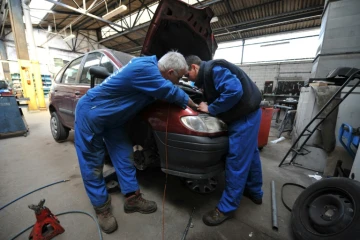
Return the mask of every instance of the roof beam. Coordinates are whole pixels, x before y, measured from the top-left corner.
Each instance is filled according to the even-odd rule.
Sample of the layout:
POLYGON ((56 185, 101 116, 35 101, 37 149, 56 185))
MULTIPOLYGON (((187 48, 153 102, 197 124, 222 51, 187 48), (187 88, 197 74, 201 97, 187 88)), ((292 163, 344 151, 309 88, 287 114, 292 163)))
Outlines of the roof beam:
POLYGON ((123 36, 132 32, 132 31, 136 31, 147 27, 150 25, 150 22, 149 22, 142 24, 134 27, 130 29, 124 31, 120 33, 116 34, 113 35, 99 41, 98 43, 100 44, 108 41, 118 37, 123 36))
MULTIPOLYGON (((131 38, 128 36, 124 35, 125 38, 139 46, 141 46, 141 44, 135 40, 131 38)), ((116 29, 111 26, 108 26, 111 28, 117 32, 120 33, 122 32, 120 32, 116 29)))
POLYGON ((199 7, 199 6, 203 7, 207 7, 217 3, 223 2, 223 0, 209 0, 211 1, 201 2, 201 4, 198 3, 193 6, 199 7))
POLYGON ((74 11, 95 19, 109 24, 109 25, 113 25, 122 29, 127 29, 117 24, 92 14, 83 9, 78 9, 65 4, 60 2, 58 2, 54 0, 44 0, 50 2, 63 7, 74 11))
MULTIPOLYGON (((82 27, 83 26, 90 22, 93 19, 84 19, 80 21, 75 25, 74 25, 73 29, 75 30, 82 27)), ((96 12, 92 13, 97 16, 101 16, 106 12, 106 8, 102 8, 98 9, 96 12)), ((116 6, 116 2, 114 2, 112 3, 107 7, 111 7, 116 6)))

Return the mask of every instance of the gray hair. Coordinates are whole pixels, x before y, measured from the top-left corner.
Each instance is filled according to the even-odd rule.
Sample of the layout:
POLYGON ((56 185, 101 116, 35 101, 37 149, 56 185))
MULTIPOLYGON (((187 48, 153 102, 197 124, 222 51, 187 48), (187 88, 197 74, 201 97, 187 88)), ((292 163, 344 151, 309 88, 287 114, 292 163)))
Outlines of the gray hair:
POLYGON ((162 71, 166 71, 172 69, 178 74, 180 70, 186 70, 188 67, 185 59, 183 55, 175 51, 170 51, 163 56, 162 56, 158 62, 158 66, 161 72, 162 71))

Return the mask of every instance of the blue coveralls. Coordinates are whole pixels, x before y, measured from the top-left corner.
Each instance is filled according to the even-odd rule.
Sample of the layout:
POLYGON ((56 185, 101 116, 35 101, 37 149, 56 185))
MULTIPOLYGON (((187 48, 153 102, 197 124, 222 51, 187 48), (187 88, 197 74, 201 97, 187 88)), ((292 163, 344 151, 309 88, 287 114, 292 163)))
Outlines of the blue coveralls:
POLYGON ((104 143, 105 143, 117 174, 121 190, 123 194, 137 191, 139 188, 136 177, 136 170, 132 162, 133 156, 133 146, 126 133, 124 128, 124 124, 131 119, 141 110, 147 105, 158 99, 162 99, 179 105, 183 108, 186 108, 189 97, 186 93, 162 77, 157 65, 157 61, 156 56, 146 57, 134 58, 125 66, 103 81, 103 83, 88 91, 79 101, 76 107, 75 120, 75 144, 84 185, 87 193, 93 206, 98 207, 103 205, 108 200, 108 195, 102 173, 104 162, 104 143))
MULTIPOLYGON (((256 198, 262 198, 263 193, 261 188, 262 186, 262 174, 260 158, 257 141, 261 118, 261 110, 259 109, 245 116, 244 116, 228 125, 229 143, 229 150, 226 159, 225 175, 226 179, 225 189, 217 206, 220 211, 224 213, 228 213, 237 209, 239 205, 244 190, 246 189, 250 194, 256 198)), ((229 69, 217 65, 213 69, 213 79, 216 90, 221 94, 213 103, 208 106, 208 110, 210 114, 215 116, 220 113, 228 111, 239 101, 243 94, 241 82, 237 79, 236 75, 232 74, 229 69)))

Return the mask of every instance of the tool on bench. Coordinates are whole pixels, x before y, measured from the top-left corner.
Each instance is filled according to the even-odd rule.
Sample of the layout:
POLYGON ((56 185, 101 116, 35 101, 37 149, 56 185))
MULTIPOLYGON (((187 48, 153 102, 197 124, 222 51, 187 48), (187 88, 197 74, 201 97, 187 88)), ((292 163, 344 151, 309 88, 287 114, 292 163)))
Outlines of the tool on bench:
POLYGON ((56 216, 52 214, 50 210, 46 207, 44 206, 45 200, 46 199, 44 199, 40 201, 38 205, 34 205, 34 204, 27 206, 31 209, 35 211, 36 218, 37 220, 29 236, 29 239, 36 240, 49 240, 58 235, 63 233, 65 231, 63 227, 58 223, 60 223, 56 216))

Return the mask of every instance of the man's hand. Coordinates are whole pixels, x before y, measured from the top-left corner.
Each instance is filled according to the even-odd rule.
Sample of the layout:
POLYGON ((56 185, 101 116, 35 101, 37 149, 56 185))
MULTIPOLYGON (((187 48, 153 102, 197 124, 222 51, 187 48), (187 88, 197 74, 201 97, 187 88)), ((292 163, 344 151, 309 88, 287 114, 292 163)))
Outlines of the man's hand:
POLYGON ((198 107, 197 110, 201 111, 202 112, 209 113, 208 108, 208 107, 207 103, 203 102, 201 102, 198 107))
POLYGON ((195 109, 199 108, 198 107, 198 105, 193 102, 191 98, 189 98, 188 103, 187 105, 192 108, 195 109))

